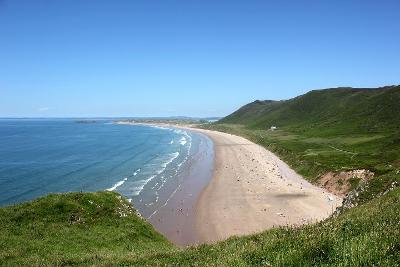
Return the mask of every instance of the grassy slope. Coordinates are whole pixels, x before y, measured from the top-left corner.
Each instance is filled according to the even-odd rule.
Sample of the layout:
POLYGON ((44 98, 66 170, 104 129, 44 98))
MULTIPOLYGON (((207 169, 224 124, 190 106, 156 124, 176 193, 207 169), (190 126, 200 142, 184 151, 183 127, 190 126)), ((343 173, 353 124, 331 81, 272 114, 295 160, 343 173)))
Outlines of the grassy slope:
POLYGON ((308 92, 308 93, 286 101, 256 101, 245 106, 219 121, 223 123, 236 123, 247 125, 251 128, 255 128, 264 129, 274 125, 288 129, 302 131, 308 131, 316 128, 329 132, 331 128, 335 133, 339 131, 345 133, 349 131, 353 132, 358 131, 363 132, 380 131, 382 127, 396 128, 400 130, 400 116, 398 116, 400 109, 400 86, 373 89, 359 89, 347 88, 316 90, 308 92))
POLYGON ((99 264, 109 265, 117 260, 122 261, 126 258, 131 260, 139 257, 144 254, 148 255, 162 251, 171 251, 175 248, 143 220, 137 216, 129 203, 118 194, 109 192, 100 192, 98 193, 83 193, 53 194, 34 201, 0 209, 0 265, 27 266, 50 265, 99 264))
POLYGON ((384 191, 395 181, 399 181, 400 159, 400 86, 375 89, 333 89, 312 91, 304 95, 285 101, 256 101, 245 106, 219 122, 206 127, 216 130, 228 132, 244 136, 249 139, 264 146, 278 155, 298 172, 311 181, 315 182, 321 175, 329 171, 338 172, 343 170, 362 169, 368 169, 376 173, 377 181, 372 183, 373 191, 384 191), (272 131, 268 129, 273 125, 278 126, 278 130, 272 131))
POLYGON ((92 193, 76 193, 52 195, 27 203, 0 209, 1 230, 0 235, 0 265, 24 266, 41 265, 85 265, 182 266, 307 266, 315 265, 328 266, 394 266, 400 262, 400 190, 398 189, 367 203, 346 211, 337 218, 332 218, 320 223, 296 229, 281 228, 250 236, 230 239, 213 245, 204 245, 183 250, 175 248, 153 230, 151 226, 137 216, 125 200, 115 193, 106 192, 92 193), (127 214, 126 218, 120 214, 127 214))

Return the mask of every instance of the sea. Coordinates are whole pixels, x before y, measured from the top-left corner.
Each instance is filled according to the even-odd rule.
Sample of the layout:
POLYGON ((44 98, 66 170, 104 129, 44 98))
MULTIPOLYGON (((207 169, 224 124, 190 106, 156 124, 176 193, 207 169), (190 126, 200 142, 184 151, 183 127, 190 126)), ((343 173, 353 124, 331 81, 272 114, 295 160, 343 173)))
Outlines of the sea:
POLYGON ((209 149, 212 143, 206 136, 182 129, 143 125, 129 125, 117 124, 110 120, 80 121, 73 119, 0 119, 0 207, 31 200, 51 193, 72 192, 115 191, 123 195, 141 211, 149 216, 159 207, 165 203, 177 190, 176 177, 182 172, 192 155, 198 154, 202 147, 209 149))

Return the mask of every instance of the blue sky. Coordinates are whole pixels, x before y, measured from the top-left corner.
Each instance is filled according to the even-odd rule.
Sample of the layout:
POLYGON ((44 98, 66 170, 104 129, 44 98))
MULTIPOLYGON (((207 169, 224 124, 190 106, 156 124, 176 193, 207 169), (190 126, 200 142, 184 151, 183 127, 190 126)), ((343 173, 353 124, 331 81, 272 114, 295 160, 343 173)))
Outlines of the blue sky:
POLYGON ((256 99, 287 99, 314 89, 340 86, 373 87, 400 83, 400 1, 350 1, 346 0, 328 1, 251 1, 166 0, 122 1, 96 1, 68 0, 62 1, 0 0, 0 117, 154 116, 186 115, 191 116, 224 116, 240 106, 256 99))

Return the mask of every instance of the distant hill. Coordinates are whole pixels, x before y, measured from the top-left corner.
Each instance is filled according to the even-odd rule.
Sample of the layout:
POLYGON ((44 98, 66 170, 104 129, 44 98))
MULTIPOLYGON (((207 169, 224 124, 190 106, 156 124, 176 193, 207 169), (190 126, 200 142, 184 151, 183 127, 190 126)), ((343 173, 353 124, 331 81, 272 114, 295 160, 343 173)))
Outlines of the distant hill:
POLYGON ((336 88, 320 90, 314 90, 302 95, 288 100, 280 101, 266 100, 262 101, 258 100, 244 106, 230 115, 220 120, 219 123, 240 124, 248 126, 250 128, 268 128, 272 126, 282 127, 294 129, 315 128, 325 128, 330 127, 348 129, 358 129, 362 131, 378 131, 383 127, 400 128, 400 86, 389 86, 379 88, 336 88))

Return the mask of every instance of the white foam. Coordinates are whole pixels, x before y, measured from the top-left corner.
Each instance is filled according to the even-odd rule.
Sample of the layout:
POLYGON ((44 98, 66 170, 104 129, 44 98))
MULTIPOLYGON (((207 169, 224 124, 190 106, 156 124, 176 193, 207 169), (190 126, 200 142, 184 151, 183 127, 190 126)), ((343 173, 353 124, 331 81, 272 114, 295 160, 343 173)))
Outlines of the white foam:
MULTIPOLYGON (((140 194, 145 186, 147 184, 156 177, 164 172, 168 165, 172 163, 175 159, 179 157, 180 153, 179 152, 175 152, 170 154, 167 160, 161 164, 161 169, 157 170, 155 175, 151 175, 146 179, 133 182, 133 190, 132 195, 136 196, 140 194)), ((182 146, 189 144, 187 147, 187 155, 184 160, 177 165, 177 169, 175 170, 176 174, 182 166, 188 159, 190 152, 192 144, 192 138, 186 131, 179 129, 174 129, 166 128, 159 126, 151 126, 157 128, 173 131, 178 134, 183 135, 179 141, 182 146)), ((161 176, 161 182, 157 183, 152 187, 153 191, 158 185, 158 190, 162 188, 166 182, 167 179, 161 176)), ((166 205, 171 197, 176 193, 176 190, 164 204, 166 205)), ((133 173, 133 176, 136 176, 140 170, 139 169, 133 173)), ((174 140, 170 140, 170 144, 174 144, 174 140)), ((115 185, 113 188, 109 188, 115 190, 115 185)), ((121 185, 117 185, 116 183, 117 187, 121 185)), ((156 201, 158 201, 158 196, 156 201)))
POLYGON ((187 139, 184 137, 182 137, 179 142, 183 147, 187 142, 187 139))
POLYGON ((174 144, 174 140, 171 140, 169 144, 174 144))
POLYGON ((174 129, 174 132, 178 134, 181 134, 185 131, 178 129, 174 129))
POLYGON ((161 165, 164 169, 174 160, 178 157, 180 153, 179 152, 176 152, 169 154, 170 158, 165 162, 161 165))
MULTIPOLYGON (((113 185, 111 188, 106 189, 106 191, 113 191, 117 189, 117 188, 121 186, 129 179, 127 178, 132 176, 128 176, 128 177, 126 177, 122 180, 113 185)), ((140 168, 136 170, 132 175, 133 176, 136 176, 141 170, 140 168)))
POLYGON ((170 128, 168 128, 156 125, 147 125, 153 128, 155 128, 165 130, 170 130, 170 128))
POLYGON ((185 134, 189 140, 189 146, 188 144, 187 154, 184 160, 177 165, 177 169, 176 171, 178 172, 182 165, 187 161, 189 157, 192 144, 192 137, 185 132, 185 134))
POLYGON ((152 175, 152 177, 151 175, 148 179, 140 180, 133 183, 137 186, 133 188, 135 189, 134 190, 133 195, 136 196, 140 194, 146 184, 156 177, 156 175, 152 175))
MULTIPOLYGON (((161 170, 160 168, 157 172, 156 170, 156 175, 153 175, 151 176, 147 179, 134 182, 134 184, 137 186, 134 188, 134 192, 133 195, 137 196, 138 195, 140 194, 146 184, 156 177, 158 175, 159 175, 164 172, 168 165, 174 161, 180 154, 179 152, 175 152, 170 154, 169 153, 169 158, 165 162, 161 164, 161 170)), ((161 176, 162 179, 165 176, 161 176)), ((154 187, 151 189, 154 189, 155 185, 154 187)))
POLYGON ((125 180, 126 182, 128 178, 124 178, 124 179, 120 181, 115 184, 114 185, 114 186, 108 189, 105 190, 107 191, 113 191, 125 183, 125 180))
POLYGON ((157 209, 146 219, 149 219, 153 216, 158 213, 158 209, 157 209))
MULTIPOLYGON (((173 191, 166 201, 161 207, 165 207, 172 198, 180 188, 181 186, 181 184, 179 184, 177 188, 173 191)), ((154 211, 147 219, 149 219, 157 213, 159 209, 158 209, 154 211)), ((158 199, 157 200, 158 202, 158 199)))

